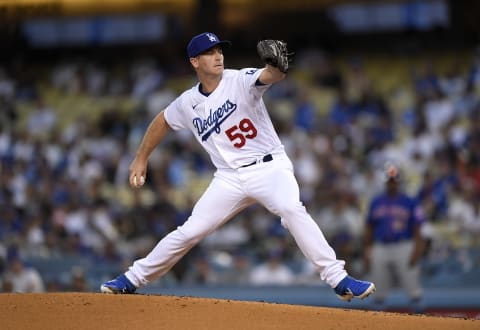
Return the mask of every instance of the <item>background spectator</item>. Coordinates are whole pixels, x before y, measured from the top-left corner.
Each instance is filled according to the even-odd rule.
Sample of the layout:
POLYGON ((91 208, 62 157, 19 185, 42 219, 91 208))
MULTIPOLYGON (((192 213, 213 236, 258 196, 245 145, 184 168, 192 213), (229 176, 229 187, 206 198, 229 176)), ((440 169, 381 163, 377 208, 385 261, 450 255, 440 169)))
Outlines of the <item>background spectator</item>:
POLYGON ((45 292, 44 284, 40 274, 33 268, 26 266, 24 261, 18 255, 13 255, 8 259, 7 268, 3 281, 3 291, 6 292, 31 293, 36 293, 45 292))
POLYGON ((294 283, 295 277, 292 271, 288 266, 284 264, 283 251, 279 249, 273 249, 268 252, 267 259, 263 262, 255 266, 251 270, 250 275, 249 282, 254 285, 289 285, 294 283))

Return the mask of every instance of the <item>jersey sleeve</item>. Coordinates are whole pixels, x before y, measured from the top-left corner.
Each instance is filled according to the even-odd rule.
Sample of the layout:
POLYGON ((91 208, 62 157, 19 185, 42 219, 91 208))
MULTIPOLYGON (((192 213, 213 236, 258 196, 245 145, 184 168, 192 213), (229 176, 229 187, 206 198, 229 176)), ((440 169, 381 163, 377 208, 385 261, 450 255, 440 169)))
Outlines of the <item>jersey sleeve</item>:
POLYGON ((258 98, 262 96, 265 92, 271 85, 267 84, 257 84, 257 81, 264 68, 247 68, 240 70, 240 77, 245 89, 258 98))
POLYGON ((373 213, 376 208, 378 197, 372 200, 368 208, 366 218, 366 223, 370 225, 373 225, 375 221, 373 213))
POLYGON ((182 102, 182 96, 178 97, 172 102, 168 105, 164 111, 164 116, 166 121, 170 127, 174 130, 178 130, 186 127, 184 121, 182 102))
POLYGON ((422 224, 426 221, 426 217, 423 209, 420 203, 419 203, 415 200, 413 200, 412 203, 412 212, 413 222, 416 226, 418 223, 418 225, 422 224))

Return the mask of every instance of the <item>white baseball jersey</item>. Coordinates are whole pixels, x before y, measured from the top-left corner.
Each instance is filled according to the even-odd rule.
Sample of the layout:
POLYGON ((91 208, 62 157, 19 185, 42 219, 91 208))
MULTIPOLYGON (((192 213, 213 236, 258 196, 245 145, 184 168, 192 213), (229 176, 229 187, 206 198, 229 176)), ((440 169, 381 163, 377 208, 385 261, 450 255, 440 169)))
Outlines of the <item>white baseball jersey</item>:
POLYGON ((191 130, 196 138, 209 154, 214 165, 218 168, 238 168, 271 153, 282 152, 283 146, 273 126, 264 103, 261 99, 263 94, 270 85, 256 85, 256 81, 263 69, 246 68, 241 70, 224 69, 222 80, 216 89, 207 96, 200 92, 200 84, 196 85, 182 94, 167 107, 164 112, 165 118, 170 127, 175 130, 186 128, 191 130))

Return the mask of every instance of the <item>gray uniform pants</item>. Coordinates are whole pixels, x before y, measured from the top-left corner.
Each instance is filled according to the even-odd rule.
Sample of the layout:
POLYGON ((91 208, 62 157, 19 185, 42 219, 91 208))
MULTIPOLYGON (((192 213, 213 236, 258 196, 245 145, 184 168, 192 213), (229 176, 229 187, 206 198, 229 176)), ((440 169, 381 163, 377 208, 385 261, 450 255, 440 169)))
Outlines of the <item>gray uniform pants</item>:
POLYGON ((376 286, 375 299, 380 302, 384 300, 392 288, 397 285, 403 289, 411 299, 421 298, 423 292, 420 281, 420 268, 418 264, 413 267, 409 267, 409 262, 414 246, 414 242, 410 240, 396 243, 384 244, 374 242, 371 259, 371 278, 376 286))

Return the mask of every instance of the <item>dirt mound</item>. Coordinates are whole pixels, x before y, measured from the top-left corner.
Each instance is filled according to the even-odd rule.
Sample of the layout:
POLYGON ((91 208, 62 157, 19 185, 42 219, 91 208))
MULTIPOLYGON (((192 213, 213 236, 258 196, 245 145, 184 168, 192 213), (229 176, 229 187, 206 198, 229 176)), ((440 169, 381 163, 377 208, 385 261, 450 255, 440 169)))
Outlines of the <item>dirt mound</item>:
POLYGON ((480 329, 480 321, 476 320, 361 311, 333 308, 315 307, 201 298, 145 295, 107 295, 96 293, 50 293, 48 294, 0 294, 0 328, 4 330, 11 329, 140 329, 206 329, 211 330, 222 329, 240 329, 244 330, 265 329, 336 329, 423 329, 449 329, 480 329))

